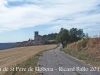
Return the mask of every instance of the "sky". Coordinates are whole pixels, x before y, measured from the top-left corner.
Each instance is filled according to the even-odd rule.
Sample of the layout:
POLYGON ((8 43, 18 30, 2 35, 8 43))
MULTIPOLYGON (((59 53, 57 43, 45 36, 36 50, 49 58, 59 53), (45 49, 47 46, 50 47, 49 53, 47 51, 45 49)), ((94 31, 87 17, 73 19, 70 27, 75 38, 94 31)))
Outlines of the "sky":
POLYGON ((84 31, 84 33, 88 33, 90 36, 99 35, 100 35, 100 0, 0 0, 0 43, 7 42, 16 42, 28 40, 29 38, 34 39, 34 31, 39 31, 39 34, 42 35, 48 34, 51 33, 57 33, 59 32, 61 28, 65 28, 69 30, 70 29, 74 27, 74 28, 83 29, 84 31))

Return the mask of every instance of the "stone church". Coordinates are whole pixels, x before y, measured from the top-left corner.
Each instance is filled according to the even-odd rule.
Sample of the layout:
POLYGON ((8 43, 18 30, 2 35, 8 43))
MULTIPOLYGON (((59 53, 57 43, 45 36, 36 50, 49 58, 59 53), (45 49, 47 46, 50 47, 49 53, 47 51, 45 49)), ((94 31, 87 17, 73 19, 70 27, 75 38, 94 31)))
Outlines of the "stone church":
POLYGON ((30 39, 27 41, 20 42, 15 46, 17 47, 30 46, 39 45, 43 45, 45 41, 43 37, 44 36, 39 35, 37 30, 36 32, 35 30, 34 35, 34 40, 30 40, 30 39))
POLYGON ((43 45, 44 44, 44 40, 42 36, 38 34, 38 31, 35 31, 34 41, 33 44, 36 45, 43 45))

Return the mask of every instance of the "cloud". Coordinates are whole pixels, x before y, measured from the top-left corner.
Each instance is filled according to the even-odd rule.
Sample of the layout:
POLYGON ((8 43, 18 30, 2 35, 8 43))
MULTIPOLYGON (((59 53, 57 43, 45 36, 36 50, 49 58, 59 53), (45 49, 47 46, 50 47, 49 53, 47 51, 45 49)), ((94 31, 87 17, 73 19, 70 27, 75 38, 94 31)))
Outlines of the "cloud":
POLYGON ((82 1, 78 0, 0 0, 0 8, 1 6, 0 15, 0 32, 10 31, 13 30, 17 30, 22 28, 33 27, 39 25, 46 25, 50 24, 52 25, 45 30, 53 30, 53 31, 57 30, 57 31, 62 27, 70 29, 70 28, 75 27, 80 28, 84 28, 88 27, 92 25, 93 26, 99 24, 100 24, 99 18, 100 19, 99 7, 99 2, 96 0, 86 0, 82 1), (14 3, 17 5, 15 6, 9 3, 14 3), (21 5, 18 5, 19 2, 21 2, 21 5))
POLYGON ((93 32, 96 31, 100 31, 99 27, 98 29, 89 28, 88 31, 92 32, 91 31, 93 32))
POLYGON ((15 1, 19 2, 23 2, 25 0, 6 0, 9 2, 17 2, 15 1))

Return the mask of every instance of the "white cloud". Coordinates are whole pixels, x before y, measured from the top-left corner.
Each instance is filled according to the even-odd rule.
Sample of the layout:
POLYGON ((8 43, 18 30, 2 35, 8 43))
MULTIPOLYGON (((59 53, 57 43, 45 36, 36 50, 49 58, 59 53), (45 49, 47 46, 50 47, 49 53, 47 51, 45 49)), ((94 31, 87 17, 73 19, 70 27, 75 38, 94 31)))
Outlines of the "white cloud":
POLYGON ((21 2, 25 0, 6 0, 9 1, 13 2, 17 1, 21 2))
POLYGON ((88 11, 95 8, 95 7, 98 3, 97 0, 83 0, 85 1, 79 0, 32 0, 34 1, 30 0, 0 0, 0 8, 1 6, 0 15, 0 32, 8 31, 13 30, 15 30, 28 27, 33 27, 38 25, 49 24, 53 24, 54 26, 48 28, 47 30, 57 30, 61 28, 62 27, 70 29, 70 28, 74 27, 81 28, 85 28, 87 26, 95 25, 95 23, 99 23, 100 15, 100 14, 87 15, 83 13, 80 12, 88 11), (23 1, 21 2, 25 1, 32 2, 34 3, 32 4, 24 4, 20 6, 16 6, 12 7, 14 6, 7 7, 8 3, 7 2, 10 1, 23 1), (59 18, 63 18, 64 17, 73 18, 73 20, 63 20, 53 21, 59 18), (38 5, 34 4, 35 3, 39 3, 40 5, 36 4, 38 5))

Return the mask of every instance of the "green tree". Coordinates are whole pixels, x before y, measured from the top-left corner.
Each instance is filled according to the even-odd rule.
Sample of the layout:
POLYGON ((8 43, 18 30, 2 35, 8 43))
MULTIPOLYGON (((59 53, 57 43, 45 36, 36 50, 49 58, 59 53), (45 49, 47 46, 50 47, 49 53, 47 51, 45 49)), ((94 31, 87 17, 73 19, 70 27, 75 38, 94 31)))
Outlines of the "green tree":
POLYGON ((44 35, 43 34, 43 38, 47 40, 55 40, 56 39, 57 33, 50 33, 52 34, 44 35))
POLYGON ((72 30, 71 28, 69 32, 70 36, 70 42, 74 42, 79 40, 83 38, 85 35, 86 34, 84 34, 82 29, 72 28, 72 30))
POLYGON ((56 38, 56 39, 58 43, 62 43, 63 47, 64 47, 69 43, 71 43, 77 41, 81 39, 86 35, 84 34, 82 29, 73 28, 69 30, 62 28, 61 29, 56 38))
POLYGON ((69 41, 69 31, 67 29, 61 28, 60 32, 58 34, 56 39, 59 44, 60 42, 63 46, 64 48, 69 41))

